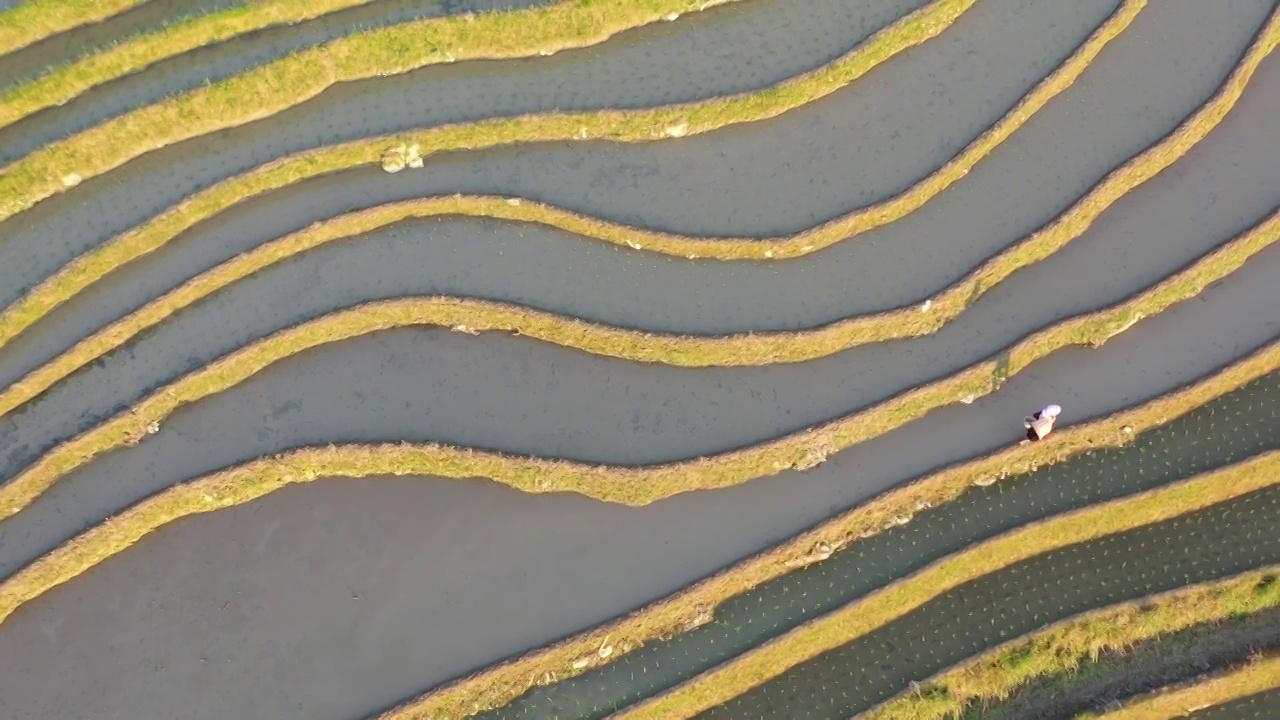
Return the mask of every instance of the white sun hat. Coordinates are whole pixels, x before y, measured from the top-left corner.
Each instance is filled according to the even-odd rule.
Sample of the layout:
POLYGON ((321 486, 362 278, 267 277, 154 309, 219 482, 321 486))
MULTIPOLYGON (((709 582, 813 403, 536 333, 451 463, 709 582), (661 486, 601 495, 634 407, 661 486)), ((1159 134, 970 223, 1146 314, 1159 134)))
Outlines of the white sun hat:
POLYGON ((1042 416, 1055 417, 1061 413, 1061 407, 1056 404, 1050 404, 1041 411, 1042 416))

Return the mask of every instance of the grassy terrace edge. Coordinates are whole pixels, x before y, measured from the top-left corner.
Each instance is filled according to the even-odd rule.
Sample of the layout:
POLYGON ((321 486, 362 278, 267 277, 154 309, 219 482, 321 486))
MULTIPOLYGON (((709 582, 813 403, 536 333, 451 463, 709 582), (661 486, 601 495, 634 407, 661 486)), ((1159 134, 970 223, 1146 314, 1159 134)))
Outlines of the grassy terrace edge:
POLYGON ((1159 427, 1280 368, 1280 341, 1195 383, 1151 401, 1084 424, 1061 430, 1042 444, 1018 446, 944 468, 886 492, 773 547, 748 558, 623 617, 430 690, 383 717, 388 720, 437 715, 451 718, 508 704, 548 678, 563 679, 613 661, 655 639, 672 636, 709 621, 722 603, 795 570, 824 560, 853 543, 896 526, 899 518, 909 518, 922 507, 933 507, 957 500, 972 488, 1028 473, 1043 465, 1065 461, 1091 450, 1125 446, 1143 433, 1159 427), (608 643, 615 650, 607 660, 600 659, 597 650, 608 643))
POLYGON ((1274 652, 1226 670, 1129 699, 1118 709, 1100 713, 1084 713, 1077 716, 1077 720, 1165 720, 1275 689, 1280 687, 1280 652, 1274 652))
POLYGON ((189 17, 151 33, 131 38, 54 69, 28 82, 12 88, 0 95, 0 129, 42 110, 64 104, 93 87, 138 71, 156 62, 241 35, 273 26, 302 22, 344 9, 364 4, 366 0, 272 0, 272 2, 238 5, 211 13, 189 17))
MULTIPOLYGON (((439 212, 542 223, 606 242, 689 259, 757 260, 793 258, 808 254, 905 217, 960 179, 1057 95, 1071 86, 1109 42, 1125 30, 1145 5, 1147 0, 1127 0, 1058 68, 1021 99, 1014 108, 940 168, 897 195, 796 234, 772 238, 697 237, 644 230, 595 219, 537 203, 523 204, 520 198, 457 197, 424 199, 351 214, 336 219, 352 232, 363 223, 384 224, 405 217, 439 212)), ((198 212, 187 212, 186 202, 76 258, 0 313, 0 347, 81 291, 123 265, 159 249, 193 225, 265 189, 254 187, 217 191, 215 198, 206 195, 198 212)), ((1108 195, 1096 191, 1085 198, 1068 225, 1083 226, 1091 222, 1090 213, 1100 213, 1108 195)), ((309 245, 303 237, 325 232, 315 227, 292 235, 266 252, 292 252, 309 245)), ((1110 194, 1130 178, 1112 181, 1110 194)), ((1059 228, 1048 235, 1070 232, 1072 228, 1059 228)), ((1224 100, 1229 108, 1236 100, 1230 96, 1224 100)), ((1211 120, 1201 130, 1217 124, 1211 120)))
POLYGON ((143 4, 149 0, 22 0, 17 6, 0 13, 0 60, 6 55, 73 28, 101 21, 143 4))
POLYGON ((1182 481, 1038 520, 952 554, 829 613, 808 622, 670 690, 610 716, 611 720, 669 720, 688 718, 727 701, 828 650, 834 649, 910 613, 943 593, 1015 563, 1060 548, 1168 520, 1275 485, 1280 484, 1280 451, 1274 451, 1182 481))
POLYGON ((1075 615, 989 649, 939 673, 856 717, 860 720, 941 720, 964 717, 966 711, 1004 700, 1037 677, 1070 673, 1088 660, 1103 652, 1124 650, 1136 644, 1201 625, 1211 625, 1280 606, 1279 565, 1271 565, 1221 580, 1196 584, 1075 615))
MULTIPOLYGON (((216 266, 99 331, 0 391, 0 417, 34 398, 68 375, 192 304, 274 264, 325 245, 412 218, 455 215, 540 224, 637 249, 652 245, 665 251, 698 249, 688 257, 723 255, 735 259, 771 246, 767 240, 696 238, 640 229, 586 216, 554 206, 507 197, 454 195, 397 202, 341 215, 284 236, 216 266)), ((1040 256, 1055 251, 1081 235, 1104 210, 1167 165, 1181 157, 1223 118, 1210 112, 1217 106, 1211 103, 1183 123, 1200 129, 1198 138, 1177 132, 1130 160, 1048 225, 986 262, 938 294, 926 313, 913 306, 845 319, 820 329, 804 347, 789 343, 776 346, 769 362, 794 362, 810 359, 825 348, 848 349, 860 344, 928 335, 960 315, 968 306, 1023 265, 1008 261, 1008 254, 1040 256), (1137 176, 1122 171, 1132 166, 1146 169, 1137 176), (1195 121, 1208 113, 1208 122, 1195 121)), ((1074 55, 1026 96, 1008 115, 941 169, 886 203, 902 206, 901 199, 909 200, 901 215, 929 199, 983 158, 995 142, 1005 139, 1053 95, 1071 85, 1106 43, 1131 23, 1146 1, 1132 0, 1111 16, 1074 55)), ((859 231, 868 211, 863 210, 777 241, 779 245, 809 251, 838 242, 850 230, 859 231)), ((40 303, 41 287, 28 297, 47 311, 65 301, 73 287, 59 286, 63 297, 40 303)), ((681 359, 680 364, 701 367, 718 360, 692 356, 681 359)), ((897 211, 891 217, 877 216, 882 220, 898 219, 897 211)), ((109 271, 91 273, 99 278, 109 271)))
MULTIPOLYGON (((38 150, 0 170, 0 222, 88 178, 99 175, 149 151, 201 135, 267 117, 307 100, 335 83, 400 73, 428 65, 465 60, 523 57, 598 44, 619 32, 687 12, 738 0, 637 0, 623 4, 604 0, 577 0, 548 7, 488 15, 470 21, 458 17, 437 18, 349 36, 290 56, 229 79, 132 112, 38 150)), ((571 139, 582 135, 634 141, 666 136, 665 128, 655 128, 665 115, 686 114, 688 133, 705 132, 709 121, 717 126, 770 117, 795 106, 832 92, 845 77, 860 75, 886 58, 938 35, 977 0, 935 0, 885 28, 835 62, 761 91, 638 111, 604 111, 527 116, 461 124, 470 131, 480 130, 477 144, 542 127, 554 139, 571 139), (734 117, 751 111, 764 114, 759 117, 734 117)), ((309 151, 265 166, 296 173, 310 169, 324 171, 379 162, 389 140, 406 136, 402 133, 309 151)))
MULTIPOLYGON (((640 467, 597 466, 556 459, 522 457, 435 444, 408 446, 383 445, 310 448, 240 466, 266 472, 263 462, 278 462, 281 473, 276 487, 320 474, 367 475, 407 471, 451 477, 486 477, 528 492, 575 492, 608 502, 642 505, 683 492, 726 487, 791 469, 805 470, 820 464, 832 453, 890 431, 948 403, 967 402, 997 390, 1010 377, 1057 350, 1072 345, 1098 346, 1141 320, 1198 295, 1205 287, 1232 274, 1253 256, 1280 240, 1279 208, 1259 224, 1158 283, 1111 307, 1070 317, 1032 333, 994 355, 952 375, 922 384, 857 412, 747 448, 665 464, 640 467)), ((311 348, 391 328, 429 325, 473 333, 488 331, 507 332, 604 356, 676 364, 691 353, 720 357, 720 365, 741 365, 749 353, 765 364, 784 346, 804 344, 809 333, 699 337, 652 334, 594 324, 512 304, 448 297, 409 297, 358 305, 288 328, 236 350, 154 391, 129 409, 53 448, 0 487, 0 521, 18 512, 65 475, 105 453, 143 441, 176 409, 233 387, 272 364, 311 348)))

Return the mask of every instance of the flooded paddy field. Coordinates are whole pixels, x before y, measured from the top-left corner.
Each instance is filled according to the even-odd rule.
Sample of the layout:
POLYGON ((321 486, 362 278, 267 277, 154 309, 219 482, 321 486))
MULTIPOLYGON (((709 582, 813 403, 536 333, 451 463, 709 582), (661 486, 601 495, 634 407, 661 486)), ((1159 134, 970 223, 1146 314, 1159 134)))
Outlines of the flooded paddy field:
MULTIPOLYGON (((629 508, 568 493, 529 495, 488 480, 415 476, 322 479, 242 505, 174 523, 0 619, 0 716, 366 718, 436 686, 622 616, 922 474, 1016 444, 1023 415, 1058 401, 1068 428, 1161 396, 1271 344, 1280 336, 1280 248, 1269 247, 1198 295, 1135 323, 1097 349, 1067 347, 1034 362, 970 404, 951 402, 809 468, 629 508)), ((424 327, 389 329, 303 351, 165 417, 153 436, 71 469, 0 524, 0 578, 15 578, 46 553, 174 484, 295 448, 348 442, 437 443, 600 465, 650 465, 729 453, 873 406, 983 361, 1053 323, 1114 305, 1176 273, 1269 217, 1280 199, 1280 64, 1266 59, 1222 122, 1168 169, 1120 197, 1073 241, 974 297, 956 318, 927 336, 867 344, 799 363, 693 368, 608 358, 523 337, 424 327)), ((0 410, 0 494, 40 460, 166 385, 270 334, 369 301, 437 295, 504 301, 622 329, 690 335, 800 331, 860 315, 919 305, 1056 218, 1110 172, 1166 135, 1213 97, 1277 8, 1266 0, 1231 0, 1229 9, 1180 0, 1149 4, 1071 85, 961 178, 905 217, 797 259, 758 261, 691 260, 597 241, 546 225, 455 215, 396 223, 289 257, 182 309, 12 410, 0 410)), ((769 119, 651 143, 539 142, 427 158, 425 167, 390 174, 372 166, 340 170, 238 203, 85 289, 0 347, 0 387, 12 386, 94 333, 196 276, 281 236, 357 209, 452 193, 505 195, 658 232, 765 239, 797 232, 894 196, 935 172, 1000 118, 1117 11, 1117 0, 1072 3, 978 0, 953 26, 827 96, 769 119)), ((0 304, 15 302, 68 262, 206 187, 292 152, 391 132, 533 112, 635 109, 756 91, 828 63, 926 3, 916 0, 744 0, 631 30, 590 48, 530 59, 464 62, 340 85, 279 115, 156 150, 0 222, 0 304)), ((1267 378, 1167 428, 1188 439, 1175 473, 1106 484, 1143 445, 1061 463, 1060 495, 1038 474, 933 509, 911 526, 853 546, 867 567, 841 566, 841 555, 777 581, 807 598, 729 645, 713 640, 755 596, 741 595, 704 628, 617 658, 572 680, 556 681, 485 717, 600 717, 668 689, 944 554, 1039 517, 1170 482, 1272 449, 1280 430, 1266 410, 1267 378), (925 548, 906 536, 946 524, 947 513, 991 514, 925 548), (640 684, 629 679, 648 661, 666 668, 640 684), (833 596, 824 573, 857 576, 833 596)), ((379 2, 178 56, 0 131, 5 161, 172 93, 371 26, 491 9, 484 4, 379 2)), ((960 634, 959 610, 991 603, 981 590, 963 589, 880 631, 894 651, 883 665, 863 662, 870 644, 797 666, 705 715, 786 717, 802 696, 820 697, 813 716, 845 717, 1008 637, 960 634), (813 691, 857 674, 857 702, 813 691), (903 649, 902 637, 929 645, 929 657, 903 649)), ((1280 520, 1271 489, 1235 503, 1132 532, 1166 535, 1139 564, 1155 571, 1180 556, 1194 570, 1119 588, 1113 567, 1079 574, 1076 612, 1280 561, 1258 530, 1280 520), (1196 539, 1174 529, 1213 515, 1225 530, 1196 539)), ((77 29, 0 60, 0 71, 21 79, 35 57, 70 58, 54 42, 81 36, 87 48, 164 24, 165 3, 151 2, 100 25, 77 29)), ((1014 565, 979 581, 1027 602, 1014 634, 1038 628, 1045 591, 1014 565)), ((1065 561, 1052 552, 1028 562, 1050 574, 1065 561)))

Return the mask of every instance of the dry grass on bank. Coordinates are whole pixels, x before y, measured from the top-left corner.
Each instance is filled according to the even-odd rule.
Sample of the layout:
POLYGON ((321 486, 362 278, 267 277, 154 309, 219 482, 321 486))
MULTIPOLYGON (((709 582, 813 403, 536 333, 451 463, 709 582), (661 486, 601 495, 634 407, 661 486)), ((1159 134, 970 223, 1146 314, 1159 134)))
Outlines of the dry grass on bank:
MULTIPOLYGON (((1203 583, 1083 613, 997 646, 942 672, 857 717, 861 720, 945 720, 963 717, 967 711, 1006 700, 1018 690, 1039 678, 1072 674, 1084 663, 1108 652, 1122 652, 1135 645, 1198 626, 1209 626, 1280 607, 1280 566, 1271 566, 1222 580, 1203 583)), ((1093 682, 1104 682, 1109 679, 1099 675, 1093 682)), ((1246 687, 1244 683, 1236 683, 1234 690, 1246 687)), ((1279 674, 1272 682, 1280 682, 1279 674)))
MULTIPOLYGON (((804 254, 847 238, 846 233, 867 230, 869 218, 880 224, 894 221, 925 202, 961 176, 1054 95, 1075 80, 1106 43, 1130 23, 1146 0, 1130 0, 1085 44, 998 123, 945 166, 895 198, 799 234, 765 241, 740 238, 697 238, 641 229, 590 217, 545 204, 504 197, 459 195, 404 201, 350 213, 312 225, 254 249, 205 272, 82 341, 0 392, 0 416, 7 414, 77 370, 190 305, 276 263, 327 244, 344 240, 411 218, 457 215, 541 224, 591 238, 639 249, 648 247, 659 252, 688 252, 688 256, 746 260, 779 247, 778 257, 804 254), (898 209, 886 216, 879 209, 888 204, 898 209)), ((843 336, 834 345, 843 348, 863 343, 930 333, 963 311, 962 304, 943 301, 936 310, 923 314, 914 307, 848 319, 828 329, 828 333, 843 336)), ((1030 240, 1015 246, 1015 253, 1026 245, 1064 245, 1088 229, 1081 216, 1096 215, 1120 197, 1111 183, 1096 190, 1030 240)), ((938 296, 957 298, 964 294, 968 306, 999 280, 985 277, 982 289, 972 284, 984 274, 981 269, 938 296)), ((22 301, 47 313, 68 299, 82 284, 59 285, 58 297, 50 297, 43 286, 22 301)), ((112 270, 89 263, 81 277, 101 278, 112 270)), ((28 325, 38 316, 32 313, 23 316, 28 325)), ((775 362, 790 361, 784 355, 775 362)))
MULTIPOLYGON (((273 26, 302 22, 347 8, 362 5, 367 0, 273 0, 266 2, 238 5, 214 12, 187 17, 154 32, 127 39, 69 63, 52 69, 32 81, 11 88, 0 95, 0 129, 42 110, 64 104, 94 87, 203 46, 219 43, 234 37, 273 26)), ((95 0, 94 6, 106 4, 95 0)))
POLYGON ((1274 451, 1188 480, 1040 520, 966 548, 749 651, 666 692, 611 716, 616 720, 677 720, 696 716, 774 678, 790 668, 865 635, 909 613, 942 594, 1015 563, 1060 548, 1168 520, 1280 484, 1280 451, 1274 451))
MULTIPOLYGON (((1279 210, 1263 222, 1161 282, 1110 308, 1069 318, 1031 334, 992 357, 944 378, 927 383, 851 415, 744 449, 644 468, 587 465, 561 460, 509 456, 434 445, 411 446, 435 458, 423 465, 424 457, 407 463, 425 473, 456 477, 487 477, 528 492, 574 491, 604 501, 640 506, 679 493, 725 487, 791 469, 805 470, 822 462, 832 453, 893 430, 937 408, 989 394, 1032 363, 1070 345, 1100 346, 1109 338, 1179 302, 1196 297, 1205 287, 1230 275, 1252 257, 1280 239, 1279 210)), ((473 333, 485 331, 508 332, 604 356, 677 365, 717 365, 766 364, 797 350, 815 357, 835 351, 829 344, 841 336, 823 330, 722 337, 695 337, 650 334, 594 324, 506 303, 445 297, 412 297, 364 304, 288 328, 239 349, 153 392, 132 408, 55 447, 0 488, 0 520, 18 512, 63 476, 101 455, 145 440, 177 408, 232 388, 278 361, 315 347, 397 327, 438 326, 473 333)), ((343 449, 302 449, 273 461, 296 468, 292 473, 358 476, 387 473, 385 446, 348 446, 343 449)))
POLYGON ((1258 378, 1280 369, 1280 343, 1276 343, 1201 381, 1150 402, 1083 425, 1061 430, 1043 444, 1019 446, 945 469, 890 490, 787 541, 743 561, 625 617, 432 690, 396 709, 382 720, 422 717, 459 717, 508 704, 536 684, 564 679, 606 662, 596 652, 606 644, 613 648, 608 663, 651 641, 677 634, 711 620, 721 603, 801 567, 824 560, 853 543, 898 525, 900 518, 910 518, 917 510, 952 502, 976 485, 983 485, 1034 471, 1039 466, 1064 461, 1093 449, 1122 446, 1147 431, 1159 427, 1258 378))
MULTIPOLYGON (((768 119, 834 92, 891 57, 942 32, 976 0, 937 0, 931 4, 887 27, 834 62, 764 90, 691 103, 638 110, 606 110, 577 113, 536 114, 440 126, 417 133, 369 139, 308 151, 283 158, 216 184, 184 200, 144 224, 122 234, 71 262, 0 314, 0 346, 90 284, 128 262, 156 250, 195 225, 243 201, 312 177, 380 162, 389 148, 417 146, 421 155, 526 142, 604 138, 625 142, 640 142, 707 132, 733 124, 768 119)), ((51 181, 73 171, 78 179, 86 178, 84 164, 54 157, 75 150, 99 165, 114 156, 92 150, 99 147, 132 147, 122 140, 107 138, 86 139, 82 134, 32 155, 0 171, 0 222, 35 203, 35 197, 47 197, 62 180, 51 181)), ((198 128, 201 121, 194 115, 180 122, 153 119, 130 130, 153 148, 169 142, 153 126, 198 128)), ((516 50, 546 47, 545 38, 516 23, 520 30, 505 25, 506 33, 523 32, 523 46, 506 48, 514 55, 516 50)), ((586 13, 569 17, 594 32, 579 29, 578 35, 601 42, 607 35, 586 13)), ((241 93, 218 100, 223 104, 233 103, 241 113, 245 107, 270 108, 270 104, 247 103, 241 93)), ((659 2, 673 3, 678 0, 645 0, 644 8, 659 2)), ((628 13, 639 12, 639 2, 628 5, 628 13)), ((104 133, 111 123, 87 132, 104 133)))
MULTIPOLYGON (((584 655, 596 658, 603 637, 613 639, 614 659, 644 642, 705 621, 721 601, 804 564, 819 561, 850 542, 895 525, 921 508, 953 500, 975 484, 984 485, 1094 448, 1125 445, 1139 432, 1162 424, 1257 377, 1280 368, 1280 342, 1206 380, 1158 400, 1087 425, 1061 430, 1044 443, 1017 447, 943 471, 879 497, 779 547, 751 559, 618 622, 510 662, 431 693, 401 709, 421 714, 400 717, 458 716, 508 703, 548 674, 566 676, 584 655)), ((359 477, 371 474, 423 474, 459 478, 514 473, 534 482, 541 468, 536 462, 438 446, 400 444, 371 447, 329 447, 284 454, 237 466, 166 490, 92 529, 0 584, 0 622, 19 607, 117 554, 155 530, 179 518, 249 502, 290 484, 328 477, 359 477)))
POLYGON ((143 4, 148 0, 22 0, 18 5, 0 13, 0 57, 76 27, 101 21, 143 4))
MULTIPOLYGON (((0 170, 0 222, 86 179, 93 178, 147 152, 188 139, 265 118, 302 103, 337 83, 402 73, 425 66, 466 60, 521 58, 598 44, 617 33, 704 7, 741 0, 631 0, 622 4, 611 0, 570 0, 549 6, 477 16, 453 16, 416 21, 348 36, 282 58, 232 77, 135 110, 38 150, 0 170)), ((347 145, 347 164, 359 164, 347 145)), ((939 0, 950 4, 975 0, 939 0)))
POLYGON ((1280 652, 1273 652, 1223 672, 1165 689, 1127 701, 1121 708, 1101 713, 1086 713, 1079 716, 1079 720, 1165 720, 1189 714, 1198 710, 1235 701, 1257 694, 1280 688, 1280 652))

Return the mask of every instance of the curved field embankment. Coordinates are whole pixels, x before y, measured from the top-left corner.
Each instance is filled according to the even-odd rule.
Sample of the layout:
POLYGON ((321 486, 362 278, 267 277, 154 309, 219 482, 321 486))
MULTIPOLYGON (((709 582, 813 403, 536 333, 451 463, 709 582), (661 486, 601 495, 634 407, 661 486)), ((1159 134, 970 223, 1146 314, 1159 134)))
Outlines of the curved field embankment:
MULTIPOLYGON (((337 170, 382 162, 386 152, 395 155, 400 167, 419 164, 423 157, 442 152, 481 149, 517 143, 553 140, 609 139, 621 142, 644 142, 711 131, 735 124, 767 119, 826 96, 849 84, 888 59, 937 35, 951 25, 975 0, 939 0, 885 28, 832 63, 763 90, 690 103, 640 110, 537 114, 441 126, 412 136, 400 135, 354 142, 291 155, 210 187, 75 260, 43 282, 0 315, 0 347, 75 294, 123 264, 158 249, 185 230, 244 200, 337 170)), ((32 204, 19 202, 20 186, 44 182, 38 178, 70 172, 73 164, 59 163, 43 170, 23 171, 19 165, 44 162, 42 153, 11 165, 0 178, 0 194, 13 190, 11 212, 0 205, 0 222, 32 204)), ((527 34, 522 41, 534 49, 572 44, 562 37, 541 42, 527 34)), ((589 38, 600 43, 608 36, 599 30, 589 38)), ((233 100, 241 108, 246 99, 243 92, 233 100)), ((74 183, 88 176, 76 169, 74 183)), ((505 57, 519 55, 511 45, 505 57)), ((656 21, 662 14, 642 15, 656 21)), ((449 18, 437 21, 467 23, 449 18)), ((181 127, 163 121, 160 126, 181 127)), ((146 132, 147 143, 156 135, 146 132)), ((630 28, 641 23, 633 17, 630 28)), ((185 108, 184 116, 196 111, 185 108)))
POLYGON ((1129 699, 1119 708, 1107 711, 1084 713, 1079 718, 1115 720, 1166 720, 1174 717, 1193 716, 1198 711, 1224 705, 1280 688, 1280 652, 1272 652, 1253 659, 1234 668, 1186 683, 1171 686, 1149 694, 1129 699))
POLYGON ((274 26, 301 22, 362 4, 365 0, 276 0, 269 3, 247 4, 189 18, 150 34, 132 38, 57 68, 31 81, 11 88, 0 95, 0 130, 39 111, 67 103, 92 88, 164 60, 206 45, 218 43, 237 36, 274 26))
MULTIPOLYGON (((421 472, 452 477, 485 476, 531 492, 571 491, 612 502, 641 505, 682 492, 725 487, 786 470, 812 468, 833 452, 892 430, 940 406, 993 393, 1007 378, 1058 349, 1073 345, 1097 346, 1143 319, 1199 294, 1207 286, 1237 271, 1248 259, 1280 239, 1279 210, 1258 225, 1165 280, 1109 308, 1069 318, 1030 335, 983 362, 843 418, 749 448, 683 462, 643 468, 597 467, 557 460, 520 458, 435 445, 423 447, 427 456, 409 464, 421 472)), ((604 327, 504 303, 427 297, 372 303, 325 316, 280 332, 227 355, 162 388, 105 423, 55 447, 0 488, 0 520, 21 510, 62 476, 106 453, 144 440, 176 409, 234 386, 274 363, 312 347, 395 327, 434 325, 466 332, 496 331, 509 332, 602 355, 641 361, 687 364, 692 356, 706 364, 770 363, 788 347, 805 347, 806 332, 705 338, 657 335, 604 327)), ((386 472, 384 449, 356 446, 341 450, 305 450, 283 457, 294 469, 278 478, 280 486, 296 480, 299 471, 314 478, 333 462, 348 468, 339 474, 371 475, 386 472)))
POLYGON ((0 13, 0 57, 81 25, 98 22, 119 14, 147 2, 147 0, 25 0, 13 8, 0 13))
MULTIPOLYGON (((0 222, 57 193, 159 147, 268 116, 299 103, 335 83, 459 60, 523 57, 596 44, 621 31, 688 11, 739 0, 647 0, 622 6, 596 5, 594 12, 582 12, 576 3, 474 19, 440 18, 342 39, 164 103, 144 108, 47 147, 5 168, 0 181, 0 222), (156 133, 156 127, 171 129, 169 134, 156 133)), ((729 125, 766 119, 834 92, 884 61, 943 32, 977 0, 937 0, 888 26, 835 62, 762 91, 640 111, 606 111, 527 116, 437 128, 428 134, 466 137, 456 150, 539 140, 595 138, 637 142, 704 132, 729 125)), ((258 192, 342 168, 383 162, 389 147, 398 142, 416 143, 438 153, 430 139, 401 134, 310 151, 260 167, 269 177, 254 183, 258 192)))
MULTIPOLYGON (((1213 638, 1235 633, 1230 646, 1217 652, 1248 651, 1255 641, 1274 642, 1280 635, 1276 625, 1280 603, 1280 564, 1246 572, 1226 580, 1208 582, 1093 610, 1063 620, 983 652, 921 682, 884 703, 856 716, 861 720, 940 720, 965 717, 979 710, 985 718, 1026 717, 1033 698, 1019 698, 1020 709, 1011 711, 1007 706, 1011 696, 1035 691, 1028 686, 1056 677, 1058 684, 1046 684, 1040 693, 1052 696, 1055 709, 1066 712, 1065 694, 1072 693, 1074 702, 1102 696, 1101 691, 1085 692, 1082 685, 1100 689, 1113 682, 1117 674, 1141 675, 1142 669, 1129 667, 1139 661, 1129 656, 1143 654, 1145 662, 1153 664, 1182 655, 1182 664, 1193 664, 1202 658, 1213 638)), ((1253 691, 1255 686, 1241 682, 1235 690, 1253 691)))
MULTIPOLYGON (((1081 74, 1106 43, 1123 32, 1146 3, 1142 0, 1127 2, 1064 63, 989 130, 938 171, 888 201, 789 236, 765 240, 744 238, 697 238, 632 227, 517 198, 456 196, 395 203, 338 217, 291 234, 223 263, 86 339, 0 393, 0 417, 33 398, 59 380, 187 306, 273 264, 315 248, 411 218, 460 215, 542 224, 610 243, 676 255, 730 260, 801 256, 905 216, 957 180, 1081 74)), ((844 349, 860 344, 925 335, 936 330, 1022 265, 1013 256, 1050 254, 1084 233, 1096 217, 1125 194, 1157 174, 1164 166, 1182 156, 1199 138, 1180 130, 1117 170, 1053 222, 936 295, 929 312, 922 313, 913 307, 845 320, 827 328, 832 340, 814 343, 844 349)), ((85 256, 79 279, 68 284, 60 272, 10 309, 27 320, 13 325, 20 328, 66 301, 70 295, 112 271, 85 256), (48 297, 55 286, 63 297, 48 297)), ((1183 124, 1202 137, 1222 120, 1220 102, 1213 101, 1183 124)), ((814 356, 796 352, 794 360, 781 353, 774 362, 793 362, 814 356)), ((127 262, 145 253, 131 253, 127 262)), ((1226 97, 1228 109, 1236 98, 1226 97)), ((0 316, 1 327, 9 317, 0 316)))
POLYGON ((611 716, 621 718, 745 717, 771 707, 785 707, 789 697, 809 697, 813 716, 845 717, 860 705, 868 707, 932 665, 932 672, 1004 638, 1093 607, 1209 579, 1280 560, 1280 538, 1267 529, 1280 497, 1280 452, 1272 451, 1238 464, 1174 484, 1037 521, 955 553, 686 682, 674 690, 611 716), (893 655, 885 657, 884 642, 892 643, 893 655))
POLYGON ((575 717, 597 717, 668 689, 712 667, 968 545, 1048 515, 1154 488, 1275 447, 1274 433, 1280 430, 1280 414, 1267 409, 1273 398, 1280 397, 1280 372, 1280 344, 1197 384, 1147 404, 1068 430, 1059 448, 1024 446, 961 464, 891 490, 787 542, 741 562, 626 617, 434 690, 401 707, 404 712, 460 714, 467 698, 485 707, 511 704, 494 717, 524 717, 558 712, 575 717), (606 659, 597 651, 609 647, 606 659))

